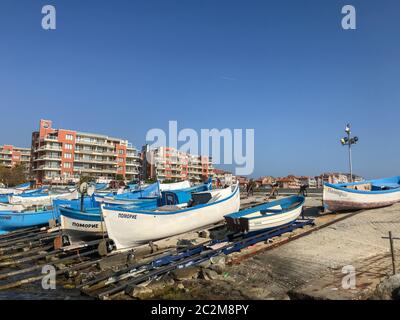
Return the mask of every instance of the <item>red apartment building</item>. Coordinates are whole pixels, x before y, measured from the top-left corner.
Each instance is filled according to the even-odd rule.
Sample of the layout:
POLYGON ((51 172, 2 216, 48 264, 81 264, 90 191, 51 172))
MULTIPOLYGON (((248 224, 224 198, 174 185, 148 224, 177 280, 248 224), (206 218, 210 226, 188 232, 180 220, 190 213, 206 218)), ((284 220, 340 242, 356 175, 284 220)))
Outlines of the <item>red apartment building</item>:
POLYGON ((31 154, 31 149, 29 148, 23 148, 17 147, 10 145, 2 145, 4 146, 0 146, 0 165, 10 168, 13 167, 18 164, 23 164, 29 170, 31 154))
POLYGON ((105 135, 81 132, 67 129, 56 129, 52 127, 52 121, 48 120, 40 120, 39 130, 32 133, 31 160, 31 171, 38 183, 54 183, 77 182, 81 176, 90 176, 95 178, 99 181, 108 181, 116 179, 119 174, 126 179, 130 180, 139 178, 140 157, 138 151, 126 140, 117 138, 113 138, 105 135))

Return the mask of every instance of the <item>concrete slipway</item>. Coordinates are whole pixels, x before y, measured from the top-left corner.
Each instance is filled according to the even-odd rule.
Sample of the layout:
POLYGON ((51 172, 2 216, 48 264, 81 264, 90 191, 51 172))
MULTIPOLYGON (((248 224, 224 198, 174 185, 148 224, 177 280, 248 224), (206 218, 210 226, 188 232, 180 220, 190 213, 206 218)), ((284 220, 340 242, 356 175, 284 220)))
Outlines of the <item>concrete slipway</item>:
MULTIPOLYGON (((389 207, 360 212, 343 220, 282 245, 276 245, 285 239, 285 235, 275 240, 273 244, 258 244, 229 258, 233 264, 225 269, 224 274, 212 281, 204 281, 198 280, 185 283, 186 292, 173 298, 217 298, 240 299, 310 299, 365 299, 370 297, 378 282, 392 273, 392 265, 390 257, 389 240, 381 237, 388 237, 388 232, 392 231, 394 236, 400 237, 400 204, 389 207), (354 265, 356 273, 356 289, 342 289, 342 280, 345 275, 342 271, 343 266, 354 265), (272 246, 277 246, 272 249, 267 248, 272 246)), ((316 217, 317 226, 344 216, 340 215, 324 215, 316 217)), ((320 199, 308 198, 307 203, 311 208, 320 204, 320 199)), ((400 241, 395 242, 395 247, 400 248, 400 241)), ((308 230, 298 230, 299 234, 308 230)))

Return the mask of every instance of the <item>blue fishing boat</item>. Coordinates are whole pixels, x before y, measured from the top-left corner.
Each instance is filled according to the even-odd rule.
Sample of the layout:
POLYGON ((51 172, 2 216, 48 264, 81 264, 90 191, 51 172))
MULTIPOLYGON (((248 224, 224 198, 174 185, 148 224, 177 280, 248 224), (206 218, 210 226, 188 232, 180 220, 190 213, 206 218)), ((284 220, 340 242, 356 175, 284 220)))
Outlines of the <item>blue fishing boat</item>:
POLYGON ((99 191, 107 189, 109 184, 107 183, 96 183, 95 186, 95 190, 99 191))
POLYGON ((0 195, 0 203, 9 203, 9 196, 13 195, 13 193, 7 193, 9 194, 4 194, 0 195))
POLYGON ((227 215, 225 217, 228 229, 235 232, 251 232, 276 228, 290 224, 296 221, 301 214, 305 199, 303 196, 293 196, 266 203, 259 205, 227 215))
POLYGON ((0 231, 3 233, 16 230, 18 229, 36 226, 43 226, 48 224, 49 220, 58 219, 52 207, 42 207, 41 209, 22 211, 23 212, 4 211, 0 211, 0 231))
POLYGON ((30 182, 26 182, 16 186, 15 189, 24 190, 26 190, 30 188, 31 187, 31 183, 30 182))
MULTIPOLYGON (((102 236, 107 231, 101 215, 101 209, 98 202, 94 200, 97 204, 97 208, 95 205, 85 206, 83 211, 79 208, 73 208, 69 206, 60 205, 58 209, 61 215, 61 227, 65 235, 69 238, 69 242, 72 243, 80 241, 87 241, 102 236)), ((187 203, 192 199, 192 193, 194 193, 211 190, 211 181, 207 182, 207 183, 180 190, 163 191, 160 197, 143 197, 126 201, 124 205, 119 204, 107 203, 108 206, 113 207, 121 207, 130 210, 154 210, 160 206, 169 205, 177 205, 187 203)))
POLYGON ((124 193, 120 194, 109 193, 105 195, 97 194, 96 192, 95 197, 98 202, 103 202, 113 204, 121 204, 119 205, 129 204, 133 200, 141 198, 150 197, 158 197, 160 193, 159 190, 159 183, 155 183, 145 188, 131 191, 131 190, 124 193))
POLYGON ((323 200, 325 209, 332 212, 349 211, 363 209, 369 209, 389 206, 400 201, 400 176, 395 176, 395 177, 362 181, 353 183, 333 184, 325 183, 323 191, 323 200))

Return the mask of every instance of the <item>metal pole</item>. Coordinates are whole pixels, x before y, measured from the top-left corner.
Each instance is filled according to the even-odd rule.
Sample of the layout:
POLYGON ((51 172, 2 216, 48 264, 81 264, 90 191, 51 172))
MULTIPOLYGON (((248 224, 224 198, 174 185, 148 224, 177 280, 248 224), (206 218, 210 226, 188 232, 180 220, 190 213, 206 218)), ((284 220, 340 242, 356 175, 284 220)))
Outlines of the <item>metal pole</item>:
POLYGON ((82 213, 84 210, 84 193, 82 193, 81 196, 81 200, 80 207, 82 213))
POLYGON ((395 259, 394 252, 394 247, 392 233, 393 232, 389 231, 389 236, 390 246, 392 262, 393 274, 394 276, 396 273, 395 259))
POLYGON ((353 173, 352 164, 352 159, 351 146, 350 133, 348 134, 349 140, 348 144, 349 146, 349 158, 350 174, 350 182, 353 182, 353 175, 352 171, 353 173))

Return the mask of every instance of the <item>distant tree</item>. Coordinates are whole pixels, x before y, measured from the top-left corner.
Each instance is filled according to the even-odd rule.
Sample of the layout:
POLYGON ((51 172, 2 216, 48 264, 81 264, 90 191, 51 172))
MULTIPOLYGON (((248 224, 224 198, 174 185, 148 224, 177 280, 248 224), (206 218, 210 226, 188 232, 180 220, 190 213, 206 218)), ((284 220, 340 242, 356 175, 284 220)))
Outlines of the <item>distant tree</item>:
POLYGON ((0 166, 0 182, 9 187, 13 187, 20 184, 24 183, 28 181, 28 177, 27 175, 25 166, 21 165, 22 164, 18 164, 11 168, 3 167, 5 166, 0 166))
POLYGON ((119 181, 123 181, 124 180, 124 176, 121 174, 117 174, 116 176, 116 180, 119 181))
POLYGON ((97 180, 93 177, 89 176, 81 176, 79 182, 79 184, 81 184, 85 182, 88 183, 94 182, 97 180))

